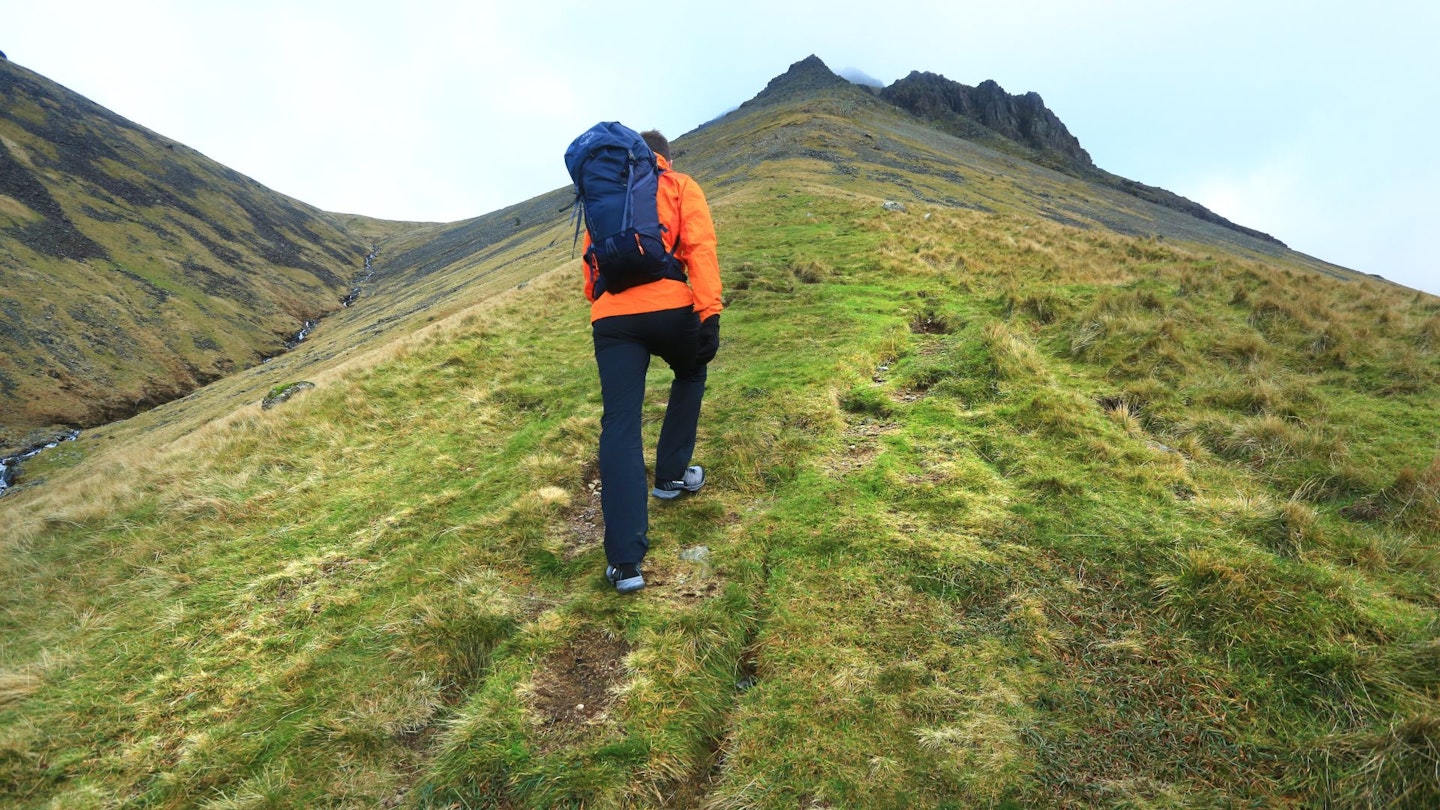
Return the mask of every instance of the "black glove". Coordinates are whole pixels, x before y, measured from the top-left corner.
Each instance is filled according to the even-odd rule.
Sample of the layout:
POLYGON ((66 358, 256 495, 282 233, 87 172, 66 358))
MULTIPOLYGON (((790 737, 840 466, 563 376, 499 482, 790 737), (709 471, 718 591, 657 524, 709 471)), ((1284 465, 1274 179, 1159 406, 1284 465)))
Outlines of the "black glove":
POLYGON ((716 356, 720 343, 719 337, 720 317, 718 313, 711 316, 702 322, 699 329, 697 354, 696 359, 699 364, 707 364, 716 356))

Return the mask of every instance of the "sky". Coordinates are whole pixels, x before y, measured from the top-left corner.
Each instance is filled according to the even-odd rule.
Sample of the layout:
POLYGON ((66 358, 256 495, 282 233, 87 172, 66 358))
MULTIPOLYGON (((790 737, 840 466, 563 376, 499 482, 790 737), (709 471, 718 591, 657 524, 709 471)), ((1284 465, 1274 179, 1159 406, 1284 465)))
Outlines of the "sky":
POLYGON ((767 0, 672 1, 652 7, 557 0, 409 0, 405 3, 364 0, 0 0, 0 49, 9 59, 285 194, 326 210, 400 220, 455 221, 480 215, 569 184, 561 156, 571 139, 599 120, 619 120, 637 129, 658 128, 673 139, 743 103, 793 63, 814 53, 835 71, 857 70, 888 84, 917 69, 973 86, 992 78, 1010 93, 1038 92, 1102 169, 1181 194, 1240 224, 1261 230, 1312 256, 1440 295, 1440 263, 1433 248, 1440 211, 1440 4, 1430 0, 1206 0, 1069 0, 826 2, 767 0))

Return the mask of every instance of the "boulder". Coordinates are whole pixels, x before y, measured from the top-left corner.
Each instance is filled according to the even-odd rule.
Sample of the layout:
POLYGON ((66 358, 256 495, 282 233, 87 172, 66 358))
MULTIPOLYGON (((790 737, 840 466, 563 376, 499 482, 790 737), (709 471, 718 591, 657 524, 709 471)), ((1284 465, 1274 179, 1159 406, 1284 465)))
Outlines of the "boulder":
POLYGON ((315 388, 313 382, 301 381, 277 386, 271 390, 261 403, 262 410, 268 410, 287 401, 296 394, 315 388))

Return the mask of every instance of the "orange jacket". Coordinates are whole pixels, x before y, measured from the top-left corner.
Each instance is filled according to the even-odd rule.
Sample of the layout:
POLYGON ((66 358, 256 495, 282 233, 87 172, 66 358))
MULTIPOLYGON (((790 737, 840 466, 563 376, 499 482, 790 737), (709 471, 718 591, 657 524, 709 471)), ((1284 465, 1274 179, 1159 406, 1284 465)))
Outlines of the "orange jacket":
MULTIPOLYGON (((666 227, 664 238, 666 250, 673 250, 685 269, 689 283, 665 279, 629 288, 619 293, 604 293, 597 298, 594 293, 595 271, 582 261, 585 279, 585 295, 591 303, 591 322, 610 316, 634 314, 692 306, 702 321, 722 310, 722 290, 719 272, 716 234, 707 201, 699 185, 689 176, 672 170, 668 161, 657 154, 655 159, 663 171, 658 180, 657 205, 660 223, 666 227), (680 247, 675 250, 677 236, 680 247)), ((584 246, 588 250, 590 238, 586 232, 584 246)))

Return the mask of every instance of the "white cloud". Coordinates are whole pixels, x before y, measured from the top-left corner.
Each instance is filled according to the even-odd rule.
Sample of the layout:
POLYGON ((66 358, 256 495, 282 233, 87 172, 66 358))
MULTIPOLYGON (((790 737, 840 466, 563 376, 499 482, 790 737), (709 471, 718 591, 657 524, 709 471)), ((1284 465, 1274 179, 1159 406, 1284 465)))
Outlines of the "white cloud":
POLYGON ((1379 182, 1389 170, 1384 165, 1362 162, 1315 173, 1316 157, 1299 148, 1240 170, 1218 170, 1176 190, 1239 224, 1265 231, 1287 243, 1291 248, 1363 273, 1374 273, 1410 287, 1440 295, 1440 269, 1430 228, 1416 228, 1416 216, 1423 218, 1434 208, 1434 187, 1423 169, 1410 177, 1379 182))
POLYGON ((1254 167, 1237 171, 1223 170, 1200 179, 1181 193, 1236 223, 1268 232, 1284 241, 1282 234, 1291 234, 1300 229, 1300 224, 1314 219, 1318 213, 1315 207, 1317 200, 1302 194, 1303 168, 1292 158, 1281 157, 1254 167))

